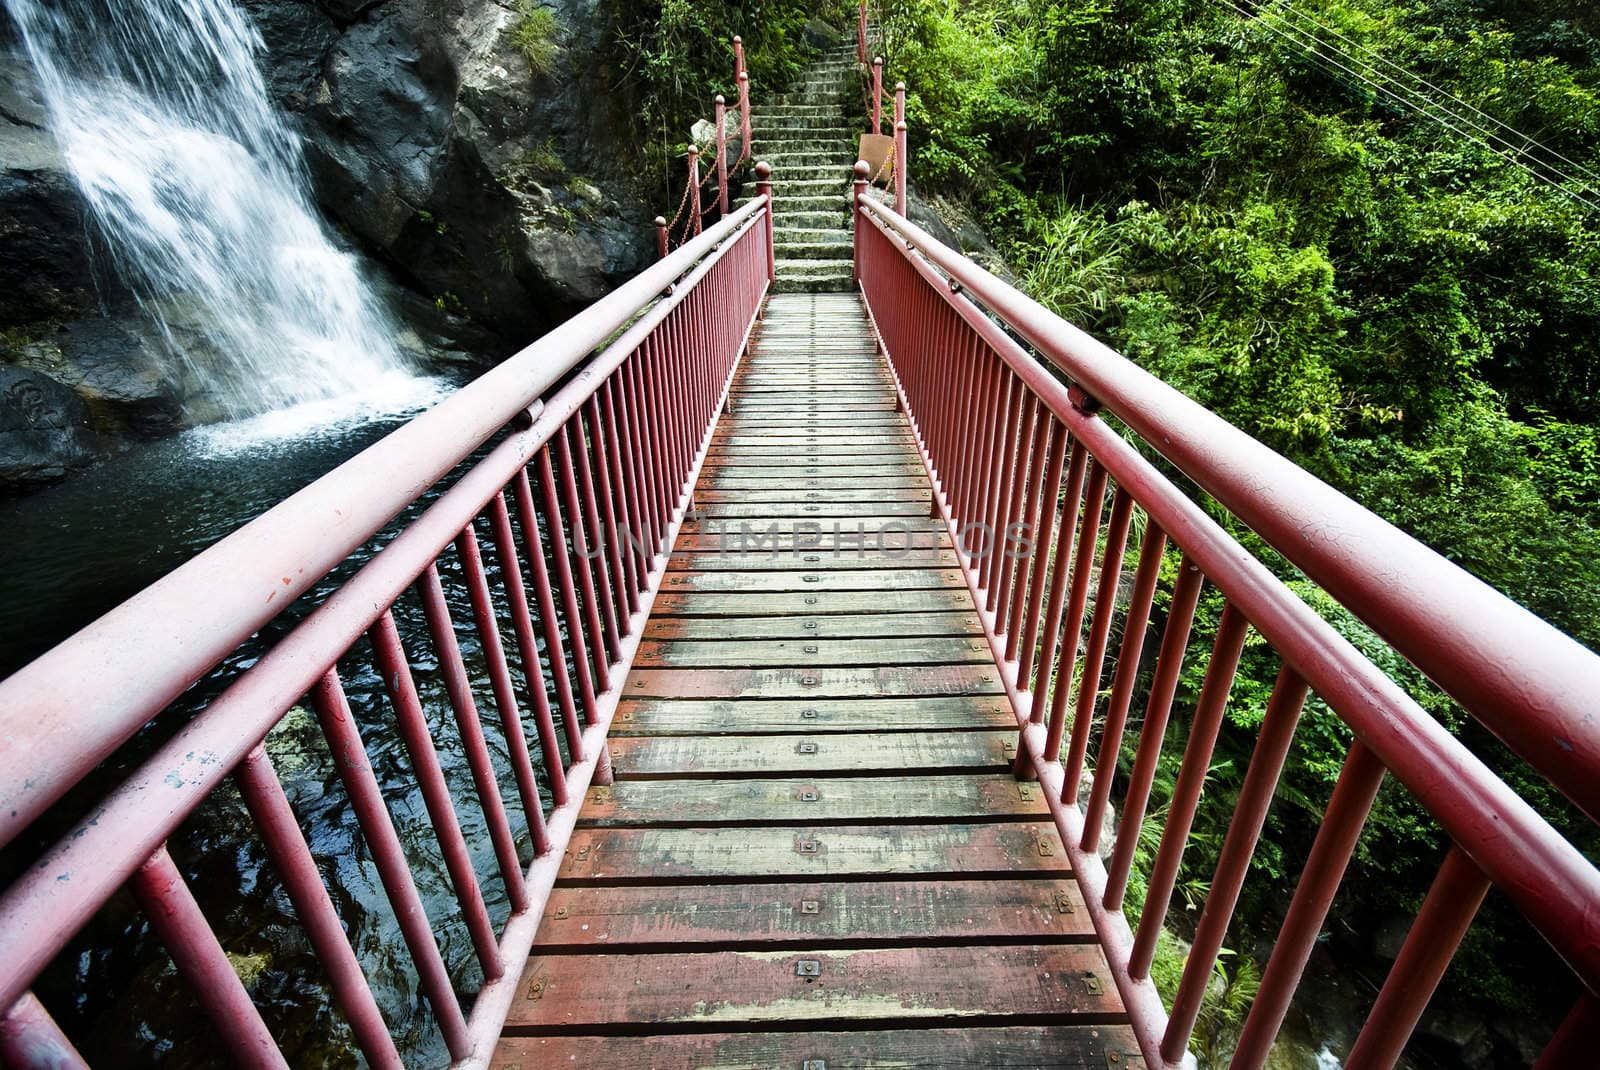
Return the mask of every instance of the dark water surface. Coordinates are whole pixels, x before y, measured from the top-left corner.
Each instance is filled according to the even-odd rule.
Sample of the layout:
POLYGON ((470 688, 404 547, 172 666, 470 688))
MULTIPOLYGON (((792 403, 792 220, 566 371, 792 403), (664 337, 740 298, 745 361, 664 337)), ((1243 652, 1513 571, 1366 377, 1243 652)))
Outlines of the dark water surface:
MULTIPOLYGON (((0 536, 5 566, 0 575, 0 676, 9 673, 223 536, 376 440, 403 420, 396 416, 220 453, 193 435, 139 445, 60 486, 0 506, 0 536)), ((293 1067, 358 1065, 343 1018, 331 1008, 325 981, 235 790, 228 784, 173 835, 170 850, 293 1067)), ((228 1063, 130 896, 124 891, 99 912, 40 979, 34 989, 95 1066, 208 1066, 228 1063)), ((268 737, 266 744, 380 1005, 409 1064, 448 1063, 375 870, 314 716, 297 707, 268 737)), ((340 673, 453 980, 466 1003, 482 979, 440 858, 440 850, 364 639, 339 662, 340 673)), ((334 577, 301 600, 194 689, 0 856, 0 884, 8 883, 97 798, 122 781, 153 748, 168 738, 384 542, 381 534, 334 577)), ((408 592, 393 608, 493 922, 498 929, 509 909, 454 722, 415 596, 408 592)), ((453 550, 446 549, 439 567, 524 865, 532 858, 528 834, 488 694, 480 646, 453 550)), ((507 611, 501 579, 486 545, 486 566, 502 620, 507 611)), ((513 655, 513 677, 526 712, 527 681, 513 655)))

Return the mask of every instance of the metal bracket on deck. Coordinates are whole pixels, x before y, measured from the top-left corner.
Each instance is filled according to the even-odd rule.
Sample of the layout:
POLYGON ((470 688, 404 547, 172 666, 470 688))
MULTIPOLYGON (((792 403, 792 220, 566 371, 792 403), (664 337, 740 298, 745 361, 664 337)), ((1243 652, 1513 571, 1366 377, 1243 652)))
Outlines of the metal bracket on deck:
POLYGON ((800 904, 800 913, 808 915, 816 915, 820 913, 820 902, 816 900, 803 900, 800 904))
POLYGON ((796 962, 795 972, 797 977, 806 978, 816 978, 821 976, 821 967, 820 960, 802 959, 796 962))

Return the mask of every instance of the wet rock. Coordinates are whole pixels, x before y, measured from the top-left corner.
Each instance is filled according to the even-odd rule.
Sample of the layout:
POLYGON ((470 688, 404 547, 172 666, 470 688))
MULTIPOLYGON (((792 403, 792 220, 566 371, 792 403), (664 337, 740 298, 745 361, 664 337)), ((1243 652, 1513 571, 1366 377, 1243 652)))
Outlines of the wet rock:
POLYGON ((58 481, 72 470, 94 461, 96 454, 83 403, 71 390, 42 373, 30 369, 0 365, 0 492, 15 492, 58 481))
POLYGON ((91 319, 65 324, 54 339, 63 359, 59 371, 52 372, 61 382, 73 388, 86 403, 91 421, 97 430, 148 437, 170 433, 186 425, 183 397, 188 393, 169 359, 139 332, 107 319, 91 319))
POLYGON ((80 314, 96 307, 96 285, 90 242, 85 232, 82 201, 45 126, 45 113, 34 88, 31 71, 24 56, 15 51, 0 51, 0 249, 0 326, 11 326, 53 317, 80 314))
POLYGON ((444 311, 475 320, 495 333, 499 352, 511 352, 611 289, 649 261, 651 208, 637 191, 627 163, 634 157, 631 117, 610 114, 600 56, 603 21, 593 0, 555 3, 555 71, 535 72, 512 41, 519 16, 516 6, 484 2, 442 6, 418 0, 363 4, 321 2, 310 16, 289 0, 251 0, 272 53, 273 84, 285 106, 300 113, 310 170, 323 206, 357 242, 386 261, 406 283, 444 311), (303 45, 315 36, 317 18, 335 31, 321 57, 310 63, 303 45), (292 20, 278 9, 297 8, 292 20))

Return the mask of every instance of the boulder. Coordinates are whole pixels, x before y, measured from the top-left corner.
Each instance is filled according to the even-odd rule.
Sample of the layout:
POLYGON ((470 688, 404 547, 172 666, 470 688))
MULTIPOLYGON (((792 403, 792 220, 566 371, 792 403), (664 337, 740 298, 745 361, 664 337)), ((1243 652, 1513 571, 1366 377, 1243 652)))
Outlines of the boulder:
POLYGON ((29 369, 0 365, 0 493, 24 490, 57 481, 70 472, 93 461, 96 457, 83 403, 71 390, 42 373, 29 369))

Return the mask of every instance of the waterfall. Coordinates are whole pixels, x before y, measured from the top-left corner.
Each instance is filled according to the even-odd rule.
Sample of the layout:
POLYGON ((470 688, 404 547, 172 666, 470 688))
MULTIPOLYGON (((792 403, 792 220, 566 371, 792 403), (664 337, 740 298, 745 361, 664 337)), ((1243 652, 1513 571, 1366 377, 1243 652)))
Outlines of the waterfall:
POLYGON ((39 76, 52 131, 114 264, 161 335, 165 346, 231 419, 388 386, 410 378, 392 340, 394 331, 350 255, 335 247, 316 212, 298 139, 272 105, 257 61, 265 47, 252 22, 226 0, 5 0, 39 76))

